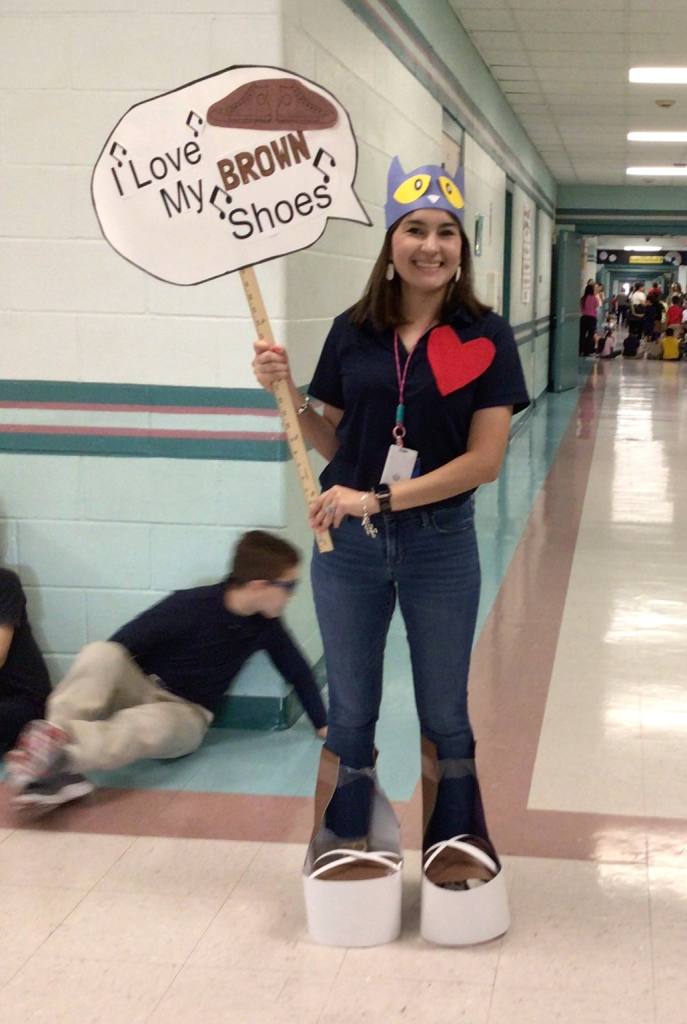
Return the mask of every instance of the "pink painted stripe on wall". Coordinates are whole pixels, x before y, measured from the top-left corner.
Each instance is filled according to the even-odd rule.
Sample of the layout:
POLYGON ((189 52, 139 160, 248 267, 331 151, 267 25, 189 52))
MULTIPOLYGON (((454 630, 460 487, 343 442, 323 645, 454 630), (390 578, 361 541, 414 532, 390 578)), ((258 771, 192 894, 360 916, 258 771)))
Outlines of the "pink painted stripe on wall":
POLYGON ((60 425, 0 424, 0 433, 32 434, 106 436, 137 436, 171 438, 192 438, 281 441, 287 439, 284 432, 234 431, 202 431, 147 428, 128 428, 60 425))
POLYGON ((0 408, 73 411, 112 412, 146 412, 156 414, 200 415, 229 415, 277 417, 279 413, 278 409, 269 409, 230 407, 196 407, 126 404, 47 402, 7 401, 0 401, 0 408))

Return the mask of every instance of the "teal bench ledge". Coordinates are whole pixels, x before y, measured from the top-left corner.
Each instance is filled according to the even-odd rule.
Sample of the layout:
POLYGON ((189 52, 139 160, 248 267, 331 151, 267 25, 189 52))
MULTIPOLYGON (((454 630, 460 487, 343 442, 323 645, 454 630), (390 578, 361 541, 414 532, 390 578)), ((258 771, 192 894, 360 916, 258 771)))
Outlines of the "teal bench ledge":
MULTIPOLYGON (((275 731, 288 729, 305 713, 294 690, 283 696, 256 696, 245 694, 226 694, 212 724, 212 728, 248 729, 266 731, 275 731)), ((313 668, 318 686, 321 691, 326 684, 326 671, 322 657, 313 668)))

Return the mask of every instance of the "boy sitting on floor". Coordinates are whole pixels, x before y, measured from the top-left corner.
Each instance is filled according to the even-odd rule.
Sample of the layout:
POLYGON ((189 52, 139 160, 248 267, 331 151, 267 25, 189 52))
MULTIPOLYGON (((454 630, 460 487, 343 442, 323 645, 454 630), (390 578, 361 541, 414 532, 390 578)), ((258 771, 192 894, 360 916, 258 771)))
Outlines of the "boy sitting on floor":
POLYGON ((662 357, 664 361, 677 360, 681 358, 679 340, 673 327, 669 327, 665 333, 662 344, 662 357))
POLYGON ((230 683, 253 653, 264 649, 287 682, 293 686, 319 735, 325 735, 326 713, 312 672, 278 617, 295 590, 300 554, 289 542, 257 529, 244 535, 237 544, 231 574, 220 583, 174 592, 117 631, 109 641, 89 644, 80 652, 69 672, 48 698, 46 718, 29 724, 6 759, 10 785, 17 790, 11 802, 16 809, 54 807, 90 793, 95 788, 82 772, 123 767, 140 758, 177 758, 198 748, 230 683))

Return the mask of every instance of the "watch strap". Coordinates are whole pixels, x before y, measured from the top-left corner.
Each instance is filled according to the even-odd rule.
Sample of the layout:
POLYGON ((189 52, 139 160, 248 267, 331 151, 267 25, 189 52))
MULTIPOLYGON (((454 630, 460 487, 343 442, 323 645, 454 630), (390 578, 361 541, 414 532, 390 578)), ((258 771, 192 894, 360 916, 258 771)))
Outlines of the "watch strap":
POLYGON ((375 492, 375 496, 379 504, 380 513, 389 513, 392 511, 391 506, 391 494, 389 486, 383 486, 375 492))

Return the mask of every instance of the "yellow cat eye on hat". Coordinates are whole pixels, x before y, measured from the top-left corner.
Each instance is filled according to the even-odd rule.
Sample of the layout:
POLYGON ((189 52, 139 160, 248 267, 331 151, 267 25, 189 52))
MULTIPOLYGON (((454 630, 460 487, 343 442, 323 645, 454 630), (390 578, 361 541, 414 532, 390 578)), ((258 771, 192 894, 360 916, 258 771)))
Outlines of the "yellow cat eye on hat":
POLYGON ((446 199, 457 209, 461 209, 464 205, 464 200, 460 190, 450 178, 441 175, 438 179, 441 189, 446 199))
POLYGON ((410 177, 400 184, 393 194, 393 199, 397 202, 404 204, 411 203, 424 195, 430 185, 431 179, 431 175, 427 174, 419 174, 410 177))

